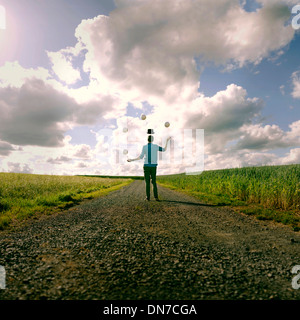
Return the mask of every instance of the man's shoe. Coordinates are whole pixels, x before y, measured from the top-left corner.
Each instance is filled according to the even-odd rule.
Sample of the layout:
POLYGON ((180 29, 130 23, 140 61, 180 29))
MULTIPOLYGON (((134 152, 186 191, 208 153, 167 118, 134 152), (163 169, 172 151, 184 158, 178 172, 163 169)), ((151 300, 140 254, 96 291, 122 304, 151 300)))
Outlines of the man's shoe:
POLYGON ((155 198, 156 201, 160 202, 160 199, 159 198, 155 198))
POLYGON ((145 197, 147 198, 143 199, 146 201, 150 201, 150 198, 145 197))

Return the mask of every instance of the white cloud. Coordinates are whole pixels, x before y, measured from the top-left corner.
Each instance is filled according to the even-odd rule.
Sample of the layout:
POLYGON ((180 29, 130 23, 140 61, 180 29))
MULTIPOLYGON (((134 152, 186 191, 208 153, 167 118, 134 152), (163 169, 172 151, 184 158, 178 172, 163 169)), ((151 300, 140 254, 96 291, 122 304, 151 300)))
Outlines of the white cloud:
POLYGON ((275 154, 264 152, 254 152, 237 151, 233 152, 226 153, 226 152, 213 155, 209 156, 205 163, 205 170, 211 170, 227 168, 239 168, 247 166, 273 165, 279 159, 275 154))
MULTIPOLYGON (((227 70, 242 67, 249 63, 256 65, 263 59, 281 55, 285 46, 292 40, 295 31, 284 23, 291 16, 288 7, 294 1, 278 1, 258 0, 264 6, 253 12, 245 12, 238 0, 116 0, 117 8, 108 16, 100 16, 84 21, 76 29, 77 45, 54 52, 48 52, 53 72, 42 68, 30 69, 21 67, 18 62, 6 63, 0 70, 0 155, 7 156, 6 170, 29 170, 33 165, 38 172, 94 174, 98 171, 104 174, 142 174, 142 162, 113 166, 109 164, 105 166, 99 154, 105 155, 107 144, 101 135, 96 136, 98 142, 94 150, 87 144, 73 146, 69 137, 65 137, 66 131, 79 125, 105 124, 107 120, 116 120, 118 127, 112 134, 115 143, 123 128, 121 121, 126 112, 126 107, 129 102, 141 109, 145 101, 153 107, 148 114, 146 122, 130 117, 130 140, 135 149, 128 150, 134 158, 139 152, 148 128, 154 128, 163 141, 167 135, 177 134, 175 129, 188 127, 205 129, 206 152, 209 156, 207 162, 208 168, 273 162, 275 155, 265 151, 281 147, 296 147, 299 136, 299 122, 292 123, 289 131, 285 132, 278 126, 257 124, 264 101, 248 97, 246 89, 233 83, 210 98, 199 93, 201 71, 211 62, 227 70), (70 86, 80 80, 84 71, 90 82, 79 88, 70 86), (83 69, 79 70, 75 60, 83 58, 83 69), (167 131, 163 126, 163 121, 171 121, 171 126, 167 131), (19 145, 25 146, 23 151, 15 149, 19 145)), ((292 76, 294 88, 293 93, 294 98, 300 98, 300 77, 296 71, 292 76)), ((180 172, 184 171, 184 165, 177 164, 170 168, 169 164, 161 162, 160 173, 168 173, 170 169, 180 172)))
POLYGON ((23 164, 23 165, 19 163, 8 162, 7 167, 8 165, 8 172, 21 173, 33 173, 33 169, 28 166, 30 165, 26 164, 23 164))
POLYGON ((260 151, 267 152, 265 151, 275 150, 279 148, 288 148, 295 147, 299 146, 300 136, 300 120, 296 121, 289 125, 290 131, 284 131, 277 125, 248 124, 247 124, 239 129, 240 134, 239 138, 234 145, 229 148, 233 151, 245 150, 249 152, 256 152, 260 151))
POLYGON ((81 162, 77 164, 77 168, 82 168, 80 169, 84 168, 87 168, 88 167, 85 163, 81 162))
POLYGON ((59 52, 47 52, 49 58, 52 64, 52 69, 59 79, 67 84, 73 84, 77 82, 77 81, 81 79, 80 70, 77 69, 73 67, 72 62, 72 55, 64 53, 63 51, 59 52))
POLYGON ((69 162, 72 161, 72 158, 70 158, 66 156, 62 156, 55 158, 56 159, 50 158, 48 159, 47 162, 53 164, 60 164, 65 162, 69 162))
MULTIPOLYGON (((22 68, 19 63, 6 63, 0 70, 0 140, 17 145, 56 146, 62 145, 65 131, 77 125, 93 124, 104 122, 106 117, 108 118, 110 114, 124 113, 125 107, 117 96, 103 95, 100 93, 90 95, 87 99, 82 99, 80 102, 76 101, 77 95, 72 96, 73 91, 66 88, 50 77, 47 71, 43 68, 31 69, 22 68)), ((82 94, 84 89, 79 92, 82 94)))
POLYGON ((300 148, 294 148, 296 149, 291 149, 289 153, 288 153, 281 159, 280 160, 280 164, 284 165, 295 164, 299 164, 300 162, 300 148))
POLYGON ((0 68, 0 88, 5 88, 9 86, 14 86, 12 87, 20 88, 24 83, 28 79, 37 78, 42 80, 47 81, 50 77, 49 71, 45 68, 39 67, 35 69, 31 68, 23 68, 16 60, 15 62, 7 62, 2 66, 0 68))
POLYGON ((206 97, 202 95, 193 101, 189 108, 183 110, 182 117, 186 120, 184 127, 200 128, 205 130, 205 134, 206 152, 211 153, 218 153, 225 150, 225 147, 228 142, 235 139, 239 139, 241 132, 241 128, 245 125, 250 124, 259 116, 263 106, 263 103, 259 99, 247 97, 247 93, 245 89, 236 85, 232 84, 227 86, 226 90, 220 91, 212 97, 206 97))
POLYGON ((269 125, 263 126, 259 124, 252 124, 250 125, 246 125, 242 128, 241 133, 241 137, 237 143, 235 147, 238 150, 242 149, 257 150, 262 150, 278 148, 286 147, 285 133, 279 126, 275 125, 269 125))
POLYGON ((15 150, 13 146, 10 144, 6 142, 2 141, 0 141, 0 156, 7 156, 14 150, 15 150))
POLYGON ((0 122, 0 138, 4 141, 19 145, 59 146, 64 137, 64 132, 67 127, 66 121, 71 121, 74 113, 76 109, 76 105, 72 99, 66 95, 57 91, 49 85, 45 84, 42 80, 34 79, 27 79, 23 85, 19 88, 12 87, 0 88, 0 111, 1 115, 0 122))
POLYGON ((91 151, 92 151, 90 146, 85 144, 81 144, 83 145, 78 145, 74 147, 75 151, 74 156, 75 158, 86 159, 90 159, 91 157, 91 151))
POLYGON ((274 51, 280 50, 290 42, 294 34, 294 30, 284 24, 291 14, 284 4, 267 5, 255 12, 246 12, 240 6, 238 0, 206 1, 184 0, 163 0, 144 1, 138 0, 116 0, 117 8, 108 16, 99 16, 93 19, 83 21, 76 30, 76 35, 82 46, 88 49, 84 66, 86 71, 90 71, 93 78, 101 79, 101 86, 107 90, 120 92, 127 95, 128 100, 150 100, 156 98, 163 99, 166 105, 175 101, 180 97, 190 98, 197 94, 199 74, 196 68, 194 57, 199 57, 202 63, 213 62, 217 64, 242 66, 249 62, 257 64, 265 57, 274 51))
POLYGON ((300 2, 297 0, 255 0, 259 3, 260 3, 264 5, 267 5, 282 4, 280 5, 285 4, 290 6, 293 5, 297 4, 300 2))

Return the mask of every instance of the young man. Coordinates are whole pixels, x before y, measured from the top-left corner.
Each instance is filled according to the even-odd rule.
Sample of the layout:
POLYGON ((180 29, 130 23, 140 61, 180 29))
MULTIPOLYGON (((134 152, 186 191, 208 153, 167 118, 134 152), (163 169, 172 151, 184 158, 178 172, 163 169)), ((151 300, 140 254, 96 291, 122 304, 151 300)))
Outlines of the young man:
POLYGON ((153 186, 153 190, 154 196, 157 201, 159 201, 157 187, 156 183, 157 161, 157 155, 158 151, 163 152, 167 150, 168 141, 172 138, 171 137, 167 138, 165 148, 163 148, 157 145, 152 143, 154 139, 155 138, 152 135, 148 136, 148 144, 143 146, 142 152, 141 152, 140 156, 134 159, 129 159, 126 161, 130 162, 142 159, 144 156, 144 176, 146 184, 146 200, 150 201, 150 176, 152 181, 153 186))

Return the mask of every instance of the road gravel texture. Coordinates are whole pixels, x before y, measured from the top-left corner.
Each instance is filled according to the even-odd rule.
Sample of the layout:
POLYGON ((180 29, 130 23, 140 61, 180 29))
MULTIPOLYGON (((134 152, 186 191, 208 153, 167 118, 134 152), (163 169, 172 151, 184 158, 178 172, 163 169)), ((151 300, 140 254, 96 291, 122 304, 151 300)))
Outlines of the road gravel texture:
POLYGON ((102 300, 156 300, 160 299, 169 300, 256 299, 279 299, 300 300, 300 290, 293 289, 292 284, 293 275, 290 270, 296 265, 300 265, 300 234, 285 226, 271 222, 258 221, 254 218, 234 212, 229 208, 206 205, 193 197, 158 186, 161 202, 145 201, 145 186, 144 181, 139 180, 103 197, 88 201, 67 211, 31 221, 21 228, 12 232, 2 231, 0 235, 0 265, 4 266, 6 271, 6 289, 0 290, 0 300, 28 299, 75 300, 97 299, 102 300))

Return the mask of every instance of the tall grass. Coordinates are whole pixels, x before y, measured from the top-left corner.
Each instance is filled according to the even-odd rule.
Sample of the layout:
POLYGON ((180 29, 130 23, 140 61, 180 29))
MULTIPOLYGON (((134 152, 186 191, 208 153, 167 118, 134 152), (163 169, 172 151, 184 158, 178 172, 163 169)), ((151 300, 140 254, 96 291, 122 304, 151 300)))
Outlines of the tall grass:
POLYGON ((130 182, 132 180, 126 179, 117 179, 89 177, 67 176, 60 176, 38 175, 10 173, 0 173, 0 229, 3 229, 15 221, 19 221, 38 213, 48 213, 72 206, 87 198, 91 199, 130 182))
POLYGON ((200 195, 220 198, 229 200, 226 204, 242 202, 249 204, 257 204, 264 209, 287 211, 291 210, 296 215, 300 215, 300 165, 290 165, 286 166, 247 167, 244 168, 206 171, 199 175, 180 175, 162 176, 158 178, 158 182, 178 189, 196 193, 200 195))

